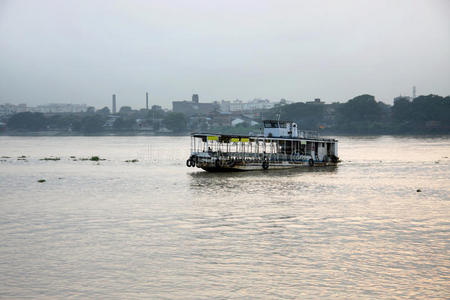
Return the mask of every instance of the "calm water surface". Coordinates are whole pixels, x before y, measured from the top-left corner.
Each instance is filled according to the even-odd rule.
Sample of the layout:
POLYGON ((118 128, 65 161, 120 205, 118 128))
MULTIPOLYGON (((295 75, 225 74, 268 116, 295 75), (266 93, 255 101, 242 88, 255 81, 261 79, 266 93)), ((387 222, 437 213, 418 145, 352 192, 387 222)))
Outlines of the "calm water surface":
POLYGON ((0 156, 8 156, 0 160, 0 298, 110 298, 195 299, 248 298, 257 299, 360 298, 450 298, 450 138, 400 138, 392 137, 340 138, 340 153, 343 163, 337 168, 222 174, 212 174, 184 166, 189 153, 189 137, 0 137, 0 156), (98 163, 78 159, 94 155, 107 159, 98 163), (59 161, 39 160, 49 156, 61 157, 59 161), (131 159, 139 159, 138 163, 126 163, 131 159), (17 160, 24 154, 26 160, 17 160))

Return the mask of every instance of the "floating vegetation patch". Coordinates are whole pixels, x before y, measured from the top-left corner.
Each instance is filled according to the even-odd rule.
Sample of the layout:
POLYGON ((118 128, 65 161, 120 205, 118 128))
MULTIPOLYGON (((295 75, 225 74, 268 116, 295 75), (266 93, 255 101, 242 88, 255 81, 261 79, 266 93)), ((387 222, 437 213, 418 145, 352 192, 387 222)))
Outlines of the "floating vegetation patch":
POLYGON ((61 159, 58 157, 47 157, 39 160, 50 161, 58 161, 61 159))
POLYGON ((7 159, 12 157, 7 156, 3 156, 0 158, 7 159))
POLYGON ((20 156, 19 155, 18 159, 25 159, 27 157, 24 155, 20 156))
POLYGON ((138 159, 133 159, 131 160, 127 160, 124 162, 130 163, 134 163, 138 162, 138 159))
POLYGON ((77 157, 74 156, 70 156, 70 158, 75 159, 77 157))
POLYGON ((90 161, 103 161, 107 159, 102 159, 98 156, 93 156, 90 158, 80 158, 79 160, 85 161, 89 160, 90 161))
POLYGON ((36 182, 43 183, 47 181, 44 179, 40 179, 36 182))

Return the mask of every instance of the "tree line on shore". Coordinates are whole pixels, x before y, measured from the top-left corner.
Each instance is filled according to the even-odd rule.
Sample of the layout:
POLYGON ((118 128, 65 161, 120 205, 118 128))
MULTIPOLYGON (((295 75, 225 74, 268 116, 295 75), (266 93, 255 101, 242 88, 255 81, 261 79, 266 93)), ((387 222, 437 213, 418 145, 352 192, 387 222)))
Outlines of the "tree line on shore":
MULTIPOLYGON (((382 102, 376 102, 374 96, 365 94, 356 97, 344 103, 334 103, 330 104, 297 102, 292 104, 280 105, 260 113, 264 119, 277 119, 294 121, 298 123, 300 128, 308 130, 320 130, 326 133, 347 134, 450 134, 450 96, 444 97, 434 95, 422 96, 412 99, 405 97, 397 97, 392 105, 388 105, 382 102)), ((151 127, 153 131, 157 131, 164 127, 174 133, 184 133, 198 128, 183 113, 167 112, 160 109, 152 109, 148 111, 129 112, 117 115, 110 128, 104 127, 110 117, 109 109, 105 108, 93 113, 82 113, 48 114, 25 112, 12 115, 7 121, 7 130, 18 131, 33 131, 70 129, 71 131, 89 134, 94 133, 101 133, 108 130, 117 131, 135 131, 143 124, 151 127), (137 117, 142 121, 141 125, 136 124, 137 117)), ((262 125, 251 126, 244 122, 235 129, 242 133, 248 130, 253 130, 262 125)), ((228 133, 233 132, 233 128, 228 128, 228 133)), ((201 129, 215 129, 206 127, 201 129)))
POLYGON ((420 96, 412 100, 408 97, 397 97, 392 105, 388 105, 382 102, 376 102, 374 96, 365 94, 356 97, 344 103, 325 104, 321 105, 305 103, 295 103, 271 109, 265 116, 269 118, 275 118, 279 115, 284 119, 297 122, 300 128, 311 130, 319 130, 330 133, 351 134, 450 134, 450 96, 444 97, 434 95, 420 96))
POLYGON ((8 131, 17 132, 36 132, 53 130, 86 134, 99 134, 107 132, 131 132, 136 130, 140 126, 150 127, 151 129, 156 131, 163 127, 167 127, 173 132, 182 132, 185 128, 185 116, 170 112, 166 112, 159 108, 154 108, 147 110, 134 111, 129 108, 122 111, 115 115, 111 115, 109 108, 105 107, 94 112, 66 113, 55 113, 23 112, 12 115, 6 122, 8 131), (174 124, 174 119, 181 122, 183 128, 179 128, 180 124, 174 124), (140 119, 140 123, 136 122, 140 119))

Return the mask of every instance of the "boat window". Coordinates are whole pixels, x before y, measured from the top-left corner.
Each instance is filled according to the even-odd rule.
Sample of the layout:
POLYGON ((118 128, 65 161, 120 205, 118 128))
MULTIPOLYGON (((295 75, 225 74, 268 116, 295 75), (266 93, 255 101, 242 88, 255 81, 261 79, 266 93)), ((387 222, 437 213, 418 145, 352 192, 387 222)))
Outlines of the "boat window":
POLYGON ((278 128, 278 122, 274 121, 264 121, 264 127, 267 128, 278 128))
POLYGON ((267 120, 265 121, 264 122, 264 128, 287 128, 288 123, 285 121, 267 120))

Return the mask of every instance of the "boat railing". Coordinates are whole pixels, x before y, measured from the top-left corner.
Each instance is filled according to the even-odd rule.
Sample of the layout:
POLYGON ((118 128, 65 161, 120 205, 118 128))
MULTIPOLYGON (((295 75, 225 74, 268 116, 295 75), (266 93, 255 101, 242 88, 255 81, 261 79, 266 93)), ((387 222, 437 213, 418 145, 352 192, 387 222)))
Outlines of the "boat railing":
POLYGON ((276 153, 262 153, 240 152, 232 152, 210 151, 207 157, 198 156, 200 158, 208 160, 213 160, 218 159, 222 161, 227 161, 231 160, 238 161, 257 162, 270 161, 274 162, 291 161, 307 161, 311 156, 309 155, 296 153, 292 154, 276 153))
POLYGON ((301 138, 315 138, 315 139, 319 138, 319 132, 317 131, 300 130, 299 130, 298 131, 298 136, 301 138))

